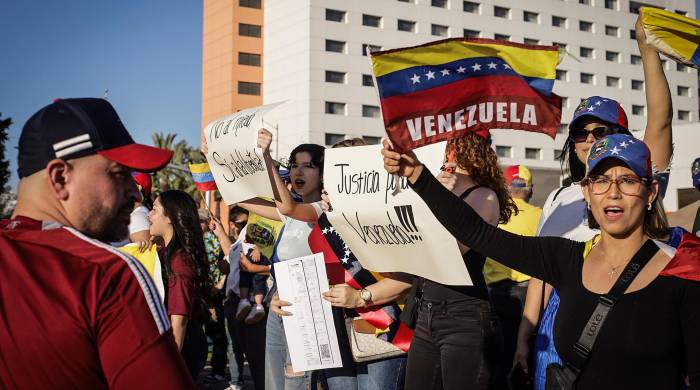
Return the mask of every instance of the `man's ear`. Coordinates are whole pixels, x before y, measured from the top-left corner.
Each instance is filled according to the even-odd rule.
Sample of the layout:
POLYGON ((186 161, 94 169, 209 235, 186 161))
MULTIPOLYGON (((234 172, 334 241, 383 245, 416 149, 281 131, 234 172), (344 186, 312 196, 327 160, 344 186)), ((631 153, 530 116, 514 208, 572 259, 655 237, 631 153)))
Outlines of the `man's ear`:
POLYGON ((69 192, 66 185, 70 179, 70 175, 72 172, 72 166, 67 162, 60 159, 53 159, 47 163, 46 168, 48 182, 51 189, 58 199, 63 201, 67 200, 69 196, 69 192))

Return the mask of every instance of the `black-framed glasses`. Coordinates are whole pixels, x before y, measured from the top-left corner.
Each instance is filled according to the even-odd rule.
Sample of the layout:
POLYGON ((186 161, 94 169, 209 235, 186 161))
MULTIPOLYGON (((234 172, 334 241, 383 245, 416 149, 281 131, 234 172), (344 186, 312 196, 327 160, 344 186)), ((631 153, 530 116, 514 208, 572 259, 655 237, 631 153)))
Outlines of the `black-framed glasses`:
POLYGON ((600 126, 594 128, 590 130, 586 130, 581 128, 575 129, 571 132, 570 137, 575 143, 584 142, 588 139, 589 134, 592 134, 596 141, 608 135, 613 134, 615 128, 607 126, 600 126))
POLYGON ((604 175, 593 175, 583 180, 582 184, 589 187, 589 189, 592 194, 599 195, 607 193, 610 189, 613 183, 615 183, 619 191, 624 194, 634 196, 641 194, 641 189, 647 185, 648 179, 639 177, 635 175, 625 175, 619 176, 615 179, 604 175))
POLYGON ((238 229, 242 229, 243 228, 247 225, 247 221, 233 221, 233 223, 238 229))

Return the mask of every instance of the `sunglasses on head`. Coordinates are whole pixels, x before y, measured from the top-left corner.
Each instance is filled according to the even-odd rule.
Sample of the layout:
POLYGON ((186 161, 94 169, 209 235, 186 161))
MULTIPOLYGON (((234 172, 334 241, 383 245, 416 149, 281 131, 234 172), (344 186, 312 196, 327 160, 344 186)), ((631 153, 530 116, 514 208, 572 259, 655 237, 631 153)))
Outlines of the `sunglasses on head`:
POLYGON ((598 140, 608 135, 615 133, 615 128, 607 126, 599 126, 590 130, 582 129, 584 128, 575 129, 571 132, 570 137, 575 143, 584 142, 588 139, 589 134, 592 134, 595 140, 598 140))

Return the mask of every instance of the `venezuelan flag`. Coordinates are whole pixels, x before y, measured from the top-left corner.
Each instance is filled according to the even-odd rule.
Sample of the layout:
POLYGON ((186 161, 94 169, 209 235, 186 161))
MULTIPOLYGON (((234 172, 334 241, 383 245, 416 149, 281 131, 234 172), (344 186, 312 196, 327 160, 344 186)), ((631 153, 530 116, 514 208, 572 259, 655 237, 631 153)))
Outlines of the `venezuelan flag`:
POLYGON ((470 131, 486 135, 492 128, 517 129, 545 133, 554 139, 561 119, 561 99, 552 93, 558 60, 558 48, 554 46, 529 45, 486 39, 464 39, 459 38, 438 41, 419 46, 369 53, 380 99, 384 124, 390 139, 398 150, 403 151, 448 139, 457 138, 470 131))
POLYGON ((192 174, 193 180, 196 188, 200 191, 210 191, 218 189, 208 163, 200 163, 198 164, 189 164, 189 168, 192 174))
POLYGON ((641 7, 640 12, 641 18, 645 33, 647 37, 647 42, 653 45, 656 49, 677 61, 696 68, 700 68, 700 21, 693 19, 671 12, 660 9, 649 7, 641 7))

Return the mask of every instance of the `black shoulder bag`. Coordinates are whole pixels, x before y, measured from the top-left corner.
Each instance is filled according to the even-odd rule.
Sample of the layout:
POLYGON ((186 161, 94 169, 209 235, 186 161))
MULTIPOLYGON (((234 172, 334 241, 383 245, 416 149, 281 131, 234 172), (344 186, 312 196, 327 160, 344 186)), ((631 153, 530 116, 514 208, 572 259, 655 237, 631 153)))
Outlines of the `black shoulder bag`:
POLYGON ((578 379, 588 360, 598 334, 612 308, 641 270, 656 253, 659 248, 652 240, 647 240, 627 265, 612 288, 607 294, 600 296, 598 303, 579 338, 573 347, 574 353, 571 361, 566 362, 564 366, 554 363, 547 365, 545 390, 573 390, 578 379))

